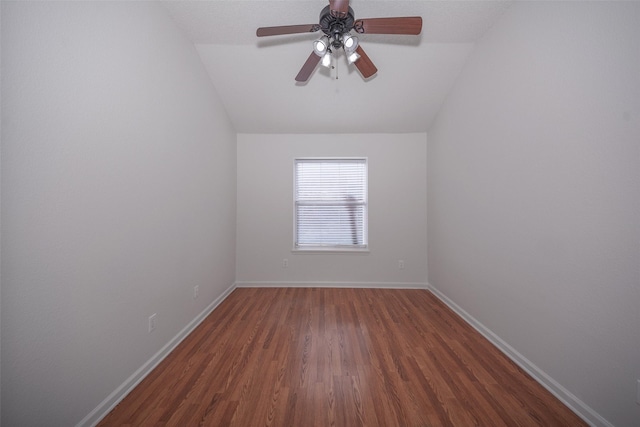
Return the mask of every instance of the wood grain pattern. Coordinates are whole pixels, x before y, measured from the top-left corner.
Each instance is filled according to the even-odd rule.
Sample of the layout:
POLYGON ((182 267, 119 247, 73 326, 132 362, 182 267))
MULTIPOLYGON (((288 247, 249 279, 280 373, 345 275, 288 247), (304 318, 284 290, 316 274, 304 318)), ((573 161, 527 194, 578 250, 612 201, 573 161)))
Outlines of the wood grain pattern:
POLYGON ((586 426, 584 422, 531 378, 427 290, 296 288, 240 288, 235 291, 101 422, 100 426, 498 426, 586 426))
POLYGON ((419 35, 422 28, 422 18, 418 16, 412 17, 395 17, 375 18, 359 19, 354 24, 354 28, 356 32, 366 34, 386 34, 409 35, 419 35))
POLYGON ((299 82, 306 82, 309 78, 321 60, 321 57, 317 55, 313 50, 294 79, 299 82))
POLYGON ((320 30, 320 24, 304 24, 302 25, 287 25, 281 26, 263 27, 259 27, 256 31, 256 36, 260 37, 291 34, 304 33, 315 32, 320 30))
POLYGON ((370 77, 377 73, 378 70, 371 60, 360 45, 357 45, 356 51, 360 57, 360 58, 356 60, 355 64, 357 68, 361 74, 365 79, 370 77))

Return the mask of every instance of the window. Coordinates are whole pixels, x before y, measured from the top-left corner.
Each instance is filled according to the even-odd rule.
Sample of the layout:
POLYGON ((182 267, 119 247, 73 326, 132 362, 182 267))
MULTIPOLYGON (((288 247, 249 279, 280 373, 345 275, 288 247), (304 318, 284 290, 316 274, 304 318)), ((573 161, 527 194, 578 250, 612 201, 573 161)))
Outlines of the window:
POLYGON ((301 250, 367 250, 367 161, 363 158, 331 158, 329 159, 296 159, 294 167, 294 192, 295 216, 294 249, 301 250))

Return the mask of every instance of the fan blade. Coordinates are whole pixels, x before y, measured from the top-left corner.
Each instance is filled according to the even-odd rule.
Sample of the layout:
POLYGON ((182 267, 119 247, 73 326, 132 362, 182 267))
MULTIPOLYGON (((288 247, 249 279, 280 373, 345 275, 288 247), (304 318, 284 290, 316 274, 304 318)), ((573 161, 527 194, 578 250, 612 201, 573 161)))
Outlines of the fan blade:
POLYGON ((312 51, 310 55, 295 78, 296 81, 301 82, 306 82, 309 78, 317 66, 321 59, 322 58, 312 51))
POLYGON ((343 18, 347 16, 349 9, 349 0, 329 0, 330 5, 330 9, 331 15, 337 18, 343 18))
POLYGON ((354 63, 364 78, 368 78, 374 75, 377 71, 377 69, 368 56, 359 44, 355 51, 360 55, 360 58, 354 63))
POLYGON ((256 34, 259 37, 279 35, 290 34, 313 32, 320 30, 320 25, 316 24, 307 24, 303 25, 293 25, 283 26, 265 27, 261 27, 257 29, 256 34))
POLYGON ((357 33, 366 34, 391 34, 412 35, 416 35, 420 34, 422 27, 422 17, 390 17, 388 18, 373 18, 357 20, 354 24, 354 28, 357 33))

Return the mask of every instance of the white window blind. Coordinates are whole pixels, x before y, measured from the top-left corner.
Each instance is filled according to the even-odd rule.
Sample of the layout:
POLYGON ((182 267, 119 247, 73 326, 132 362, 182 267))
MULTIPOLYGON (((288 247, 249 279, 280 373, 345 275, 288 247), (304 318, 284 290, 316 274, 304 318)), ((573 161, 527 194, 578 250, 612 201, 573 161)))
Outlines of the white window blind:
POLYGON ((299 249, 330 249, 353 248, 362 249, 367 247, 367 166, 366 159, 295 159, 295 247, 299 249))

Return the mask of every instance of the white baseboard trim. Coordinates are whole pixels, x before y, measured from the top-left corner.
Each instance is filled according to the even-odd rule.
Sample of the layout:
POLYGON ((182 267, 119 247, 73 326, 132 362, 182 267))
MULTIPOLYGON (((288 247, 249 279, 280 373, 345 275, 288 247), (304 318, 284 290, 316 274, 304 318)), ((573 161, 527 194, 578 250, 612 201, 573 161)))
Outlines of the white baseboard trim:
POLYGON ((468 313, 436 288, 427 283, 427 288, 438 298, 493 344, 502 352, 557 398, 586 422, 595 427, 614 427, 614 426, 581 400, 521 354, 488 328, 468 313))
POLYGON ((94 427, 143 380, 146 376, 182 342, 213 310, 236 288, 235 283, 228 288, 208 306, 152 357, 115 390, 81 421, 75 427, 94 427))
POLYGON ((244 281, 234 283, 238 288, 255 287, 291 287, 308 288, 312 287, 323 288, 369 288, 392 289, 427 289, 427 283, 423 282, 345 282, 323 281, 244 281))

